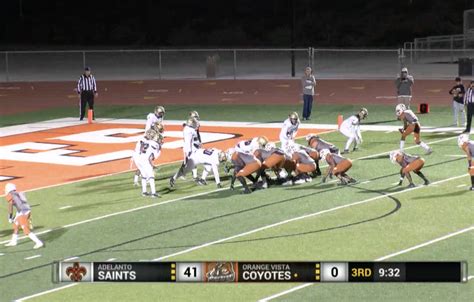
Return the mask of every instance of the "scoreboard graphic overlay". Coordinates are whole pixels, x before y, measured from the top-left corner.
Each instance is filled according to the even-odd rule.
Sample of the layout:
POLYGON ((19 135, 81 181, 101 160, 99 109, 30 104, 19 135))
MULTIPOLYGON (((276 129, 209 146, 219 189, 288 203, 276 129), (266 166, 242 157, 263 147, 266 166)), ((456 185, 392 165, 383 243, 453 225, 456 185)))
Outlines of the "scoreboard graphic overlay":
POLYGON ((252 262, 217 261, 213 262, 56 262, 54 266, 53 275, 54 282, 240 282, 380 282, 467 282, 468 278, 467 262, 325 262, 252 262))

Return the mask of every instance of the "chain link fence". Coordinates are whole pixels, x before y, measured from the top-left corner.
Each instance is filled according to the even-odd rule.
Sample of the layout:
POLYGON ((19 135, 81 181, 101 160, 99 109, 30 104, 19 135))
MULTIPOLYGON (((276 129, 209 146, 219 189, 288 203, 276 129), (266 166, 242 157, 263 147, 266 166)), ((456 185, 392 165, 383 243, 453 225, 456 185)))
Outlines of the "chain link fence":
POLYGON ((458 63, 460 58, 474 58, 474 49, 423 50, 407 47, 400 49, 323 49, 310 47, 294 49, 171 49, 149 50, 82 50, 60 51, 22 51, 0 52, 0 82, 33 81, 59 81, 76 80, 85 66, 90 66, 98 79, 103 80, 189 79, 287 79, 301 76, 306 65, 314 68, 316 77, 322 79, 393 79, 399 72, 401 67, 407 66, 412 74, 418 78, 452 78, 458 74, 458 63))

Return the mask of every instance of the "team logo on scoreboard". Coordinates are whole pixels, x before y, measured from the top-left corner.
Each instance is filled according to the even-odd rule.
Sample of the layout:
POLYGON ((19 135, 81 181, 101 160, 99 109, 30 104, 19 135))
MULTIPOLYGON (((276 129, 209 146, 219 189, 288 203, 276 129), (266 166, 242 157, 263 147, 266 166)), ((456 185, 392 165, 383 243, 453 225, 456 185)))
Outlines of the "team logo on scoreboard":
POLYGON ((74 282, 78 282, 82 280, 82 278, 86 276, 87 274, 87 269, 83 266, 78 263, 80 262, 74 262, 72 266, 67 267, 65 271, 67 276, 74 282))
POLYGON ((234 264, 231 262, 211 262, 207 263, 206 272, 206 277, 209 282, 232 282, 236 280, 236 277, 234 268, 234 264))

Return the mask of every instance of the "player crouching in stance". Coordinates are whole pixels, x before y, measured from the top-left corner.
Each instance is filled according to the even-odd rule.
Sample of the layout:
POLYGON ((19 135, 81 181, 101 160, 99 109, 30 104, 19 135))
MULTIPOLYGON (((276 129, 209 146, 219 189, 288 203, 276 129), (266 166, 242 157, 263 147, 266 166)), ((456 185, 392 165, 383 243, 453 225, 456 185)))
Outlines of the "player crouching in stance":
POLYGON ((261 168, 258 173, 256 178, 257 182, 260 177, 262 178, 262 188, 264 189, 268 188, 268 182, 269 178, 265 171, 270 169, 276 174, 278 179, 286 178, 287 174, 284 169, 287 162, 292 159, 281 149, 276 147, 274 143, 267 143, 265 148, 261 148, 257 149, 254 153, 255 157, 262 163, 261 168))
POLYGON ((338 154, 339 152, 338 148, 335 145, 328 142, 320 138, 318 135, 314 134, 309 134, 305 137, 309 147, 317 151, 318 152, 309 152, 310 156, 315 160, 316 166, 315 176, 317 176, 321 175, 321 171, 319 167, 320 154, 319 154, 322 150, 326 149, 330 150, 330 152, 334 154, 338 154))
POLYGON ((252 192, 249 188, 246 182, 245 177, 249 178, 255 185, 256 179, 251 174, 260 170, 261 166, 261 162, 252 154, 245 153, 238 151, 236 151, 230 155, 232 164, 234 168, 234 171, 231 180, 230 189, 234 191, 234 185, 236 178, 241 183, 244 189, 243 194, 248 194, 252 192))
POLYGON ((157 159, 160 155, 161 149, 163 142, 163 136, 159 133, 152 129, 149 129, 146 133, 144 138, 137 142, 133 156, 133 159, 136 165, 140 172, 142 178, 141 182, 142 188, 142 196, 151 196, 152 198, 161 197, 156 191, 155 185, 154 170, 154 166, 153 161, 157 159), (150 184, 151 193, 147 193, 147 184, 150 184))
MULTIPOLYGON (((316 165, 315 160, 313 160, 306 150, 296 145, 292 147, 291 158, 293 166, 287 166, 288 170, 293 170, 295 176, 291 180, 292 184, 301 184, 307 182, 311 182, 312 178, 307 174, 314 172, 317 166, 316 165)), ((291 183, 287 182, 283 184, 286 185, 291 183)))
POLYGON ((340 128, 341 133, 348 138, 344 150, 341 154, 345 154, 349 153, 349 149, 354 141, 354 146, 352 151, 356 151, 358 145, 362 144, 362 138, 360 128, 360 122, 365 119, 368 115, 368 110, 365 108, 361 108, 357 114, 350 117, 343 121, 340 128))
POLYGON ((7 183, 5 186, 5 191, 6 197, 8 204, 8 217, 9 223, 13 223, 13 232, 12 237, 9 243, 5 244, 5 246, 16 246, 17 244, 19 228, 21 227, 23 231, 35 244, 33 248, 36 249, 43 247, 44 243, 38 239, 38 238, 31 230, 32 228, 30 218, 31 220, 31 209, 23 192, 18 192, 15 185, 11 183, 7 183), (16 214, 17 215, 13 216, 13 207, 17 208, 16 209, 16 214))
POLYGON ((468 134, 463 134, 458 137, 458 146, 466 153, 468 162, 468 172, 470 176, 471 180, 471 186, 469 190, 474 191, 474 163, 472 158, 474 154, 474 143, 473 141, 469 141, 469 137, 468 134))
POLYGON ((328 176, 333 175, 337 177, 340 180, 341 184, 346 185, 350 183, 354 183, 357 181, 345 173, 352 167, 352 161, 330 151, 329 149, 324 149, 320 151, 320 158, 328 163, 328 168, 322 178, 322 183, 325 183, 328 176))
POLYGON ((226 153, 218 149, 213 148, 211 149, 198 149, 191 155, 183 169, 181 168, 175 176, 177 180, 178 177, 184 176, 190 171, 194 170, 198 164, 202 164, 204 167, 201 178, 196 182, 200 185, 207 185, 206 179, 210 171, 212 171, 214 176, 215 181, 218 188, 222 188, 218 169, 219 163, 227 161, 227 157, 226 153))
POLYGON ((414 134, 415 143, 425 150, 426 154, 431 154, 432 150, 427 144, 420 140, 420 136, 421 128, 419 121, 417 117, 412 110, 408 110, 404 104, 398 104, 396 107, 396 117, 404 123, 404 128, 398 130, 401 132, 400 149, 403 152, 406 137, 412 133, 414 134))
POLYGON ((398 185, 402 185, 403 181, 405 177, 409 180, 409 188, 415 187, 411 177, 410 172, 414 172, 417 175, 424 180, 424 185, 429 185, 429 181, 424 175, 421 171, 425 163, 424 159, 418 156, 414 156, 407 154, 402 151, 397 150, 390 153, 390 160, 395 164, 399 164, 401 167, 400 176, 400 180, 398 185))

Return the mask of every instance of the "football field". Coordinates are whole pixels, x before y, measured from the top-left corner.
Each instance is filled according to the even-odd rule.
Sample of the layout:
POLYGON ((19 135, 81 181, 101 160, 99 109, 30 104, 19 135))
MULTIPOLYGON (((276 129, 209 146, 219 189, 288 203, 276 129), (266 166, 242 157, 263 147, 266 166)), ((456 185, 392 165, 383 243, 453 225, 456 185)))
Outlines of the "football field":
MULTIPOLYGON (((128 150, 134 147, 133 136, 143 129, 144 117, 154 106, 107 105, 96 110, 100 119, 94 125, 78 124, 67 117, 75 115, 67 107, 4 116, 0 123, 2 133, 8 130, 12 134, 1 138, 2 157, 1 175, 11 177, 24 188, 32 208, 34 230, 47 246, 37 250, 32 250, 33 242, 23 238, 16 247, 3 247, 13 232, 7 220, 7 202, 0 203, 0 301, 19 299, 35 301, 251 301, 264 300, 287 301, 317 300, 324 301, 470 301, 474 295, 473 279, 465 283, 361 284, 301 284, 191 284, 153 283, 53 284, 52 265, 54 261, 211 261, 215 260, 256 261, 467 261, 470 268, 474 263, 474 192, 467 190, 470 183, 465 155, 456 144, 459 130, 451 128, 451 114, 448 107, 434 107, 429 114, 419 116, 424 127, 422 137, 435 151, 428 156, 408 138, 405 149, 409 153, 423 156, 426 162, 423 172, 432 184, 423 187, 421 179, 413 175, 416 188, 398 187, 399 168, 390 162, 388 152, 398 149, 400 137, 392 106, 368 105, 369 115, 363 133, 364 142, 359 150, 348 155, 354 164, 348 174, 358 180, 354 185, 341 186, 334 180, 322 184, 319 177, 306 184, 291 186, 275 186, 246 195, 240 195, 241 187, 229 191, 229 177, 221 170, 224 188, 218 189, 211 178, 206 186, 197 186, 189 176, 170 190, 167 179, 179 169, 182 152, 178 147, 180 122, 191 109, 198 110, 203 121, 201 131, 209 135, 205 147, 229 148, 239 140, 264 133, 272 141, 278 141, 278 125, 296 106, 289 105, 265 106, 264 110, 255 110, 253 105, 167 105, 165 142, 171 144, 163 152, 156 174, 159 199, 142 197, 139 188, 133 186, 133 173, 130 169, 128 150), (68 152, 71 161, 57 164, 59 150, 68 152), (110 140, 107 151, 103 150, 104 141, 93 141, 98 136, 110 140), (56 156, 52 159, 40 156, 45 150, 56 156), (18 150, 4 146, 21 145, 18 150)), ((353 114, 359 106, 325 105, 316 108, 312 121, 304 122, 298 134, 300 143, 305 145, 304 134, 320 133, 321 137, 342 149, 346 139, 335 129, 336 116, 353 114)))

